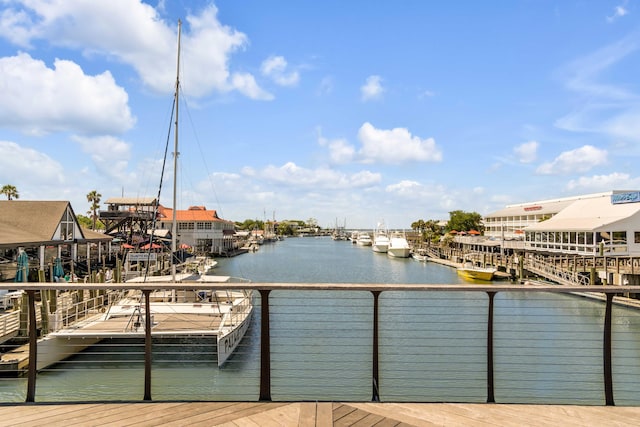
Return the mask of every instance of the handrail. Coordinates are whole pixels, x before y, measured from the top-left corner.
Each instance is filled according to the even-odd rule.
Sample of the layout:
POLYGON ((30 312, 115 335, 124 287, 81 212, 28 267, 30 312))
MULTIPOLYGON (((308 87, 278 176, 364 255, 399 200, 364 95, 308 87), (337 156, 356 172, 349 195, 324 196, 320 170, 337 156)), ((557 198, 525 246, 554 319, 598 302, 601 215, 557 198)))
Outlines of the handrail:
MULTIPOLYGON (((531 293, 547 292, 552 293, 586 292, 606 294, 605 322, 603 326, 603 388, 607 405, 614 405, 613 391, 611 339, 611 308, 619 294, 640 293, 640 286, 559 286, 547 285, 535 286, 491 284, 483 285, 465 285, 443 284, 439 285, 397 284, 291 283, 203 283, 175 283, 129 284, 83 284, 80 289, 102 289, 106 286, 118 289, 136 289, 148 293, 150 288, 157 289, 191 289, 195 288, 211 290, 230 289, 259 290, 262 298, 260 342, 261 356, 260 400, 270 400, 271 375, 269 362, 271 358, 269 310, 269 293, 274 290, 285 291, 297 290, 310 291, 345 291, 372 292, 375 300, 389 291, 440 292, 463 292, 484 293, 488 295, 488 317, 485 325, 487 336, 487 378, 486 382, 488 401, 493 401, 495 386, 493 377, 496 363, 493 354, 493 343, 495 339, 493 318, 494 314, 494 296, 503 292, 518 293, 524 292, 531 293)), ((35 398, 35 383, 36 379, 35 364, 31 365, 31 361, 36 359, 37 351, 37 344, 34 340, 30 347, 29 372, 27 386, 27 402, 33 402, 35 398)), ((29 301, 29 319, 35 319, 34 289, 59 289, 57 284, 53 283, 22 284, 18 287, 27 290, 29 301)), ((145 391, 150 392, 151 334, 151 322, 145 322, 145 370, 150 375, 145 377, 145 391)), ((374 389, 374 400, 379 397, 378 364, 378 337, 375 331, 372 358, 375 362, 371 376, 374 389)), ((29 336, 32 341, 37 335, 36 322, 29 322, 29 336)), ((372 321, 377 325, 378 310, 374 308, 372 321)), ((145 393, 145 400, 150 400, 150 394, 145 393)))
POLYGON ((563 285, 579 285, 584 286, 590 284, 590 278, 580 274, 559 268, 554 264, 542 261, 542 260, 532 257, 525 257, 524 262, 524 267, 529 270, 535 273, 541 274, 551 279, 559 281, 563 285))
MULTIPOLYGON (((444 291, 463 292, 471 290, 487 292, 492 291, 500 292, 504 291, 517 292, 556 292, 561 293, 578 292, 625 293, 640 293, 640 285, 606 285, 576 285, 572 286, 560 285, 542 285, 533 287, 517 284, 500 284, 496 283, 480 284, 415 284, 357 283, 262 283, 256 282, 212 283, 202 282, 194 283, 176 282, 148 283, 91 283, 75 284, 74 289, 95 290, 170 290, 191 290, 195 289, 210 290, 227 290, 231 289, 240 290, 347 290, 370 291, 432 291, 439 292, 444 291)), ((38 290, 58 290, 69 289, 69 284, 63 285, 52 283, 23 282, 23 283, 0 284, 0 289, 9 289, 38 290)))

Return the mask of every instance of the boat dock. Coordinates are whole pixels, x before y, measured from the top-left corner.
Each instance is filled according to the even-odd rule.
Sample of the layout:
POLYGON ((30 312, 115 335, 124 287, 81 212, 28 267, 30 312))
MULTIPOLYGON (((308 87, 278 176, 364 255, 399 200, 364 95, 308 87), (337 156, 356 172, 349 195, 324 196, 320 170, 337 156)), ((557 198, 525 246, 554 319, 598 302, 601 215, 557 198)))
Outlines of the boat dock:
POLYGON ((364 403, 342 402, 167 402, 163 403, 99 403, 8 405, 0 406, 0 417, 7 425, 27 427, 44 425, 55 426, 158 426, 319 426, 482 426, 559 426, 576 427, 605 425, 628 426, 637 425, 640 415, 640 407, 620 407, 552 405, 434 403, 364 403))

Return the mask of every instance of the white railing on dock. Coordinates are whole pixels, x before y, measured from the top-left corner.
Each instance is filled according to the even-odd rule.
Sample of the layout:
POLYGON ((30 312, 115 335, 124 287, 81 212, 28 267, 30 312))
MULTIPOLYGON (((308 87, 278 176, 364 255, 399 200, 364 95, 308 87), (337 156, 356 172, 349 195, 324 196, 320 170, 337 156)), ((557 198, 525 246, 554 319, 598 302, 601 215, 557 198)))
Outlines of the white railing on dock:
POLYGON ((590 276, 576 272, 567 270, 560 267, 553 263, 545 262, 543 260, 533 257, 525 257, 524 262, 524 268, 532 272, 543 276, 550 280, 556 281, 562 285, 581 285, 583 286, 590 285, 591 280, 590 276))
POLYGON ((0 344, 16 336, 20 328, 20 313, 17 309, 4 314, 0 315, 0 344))

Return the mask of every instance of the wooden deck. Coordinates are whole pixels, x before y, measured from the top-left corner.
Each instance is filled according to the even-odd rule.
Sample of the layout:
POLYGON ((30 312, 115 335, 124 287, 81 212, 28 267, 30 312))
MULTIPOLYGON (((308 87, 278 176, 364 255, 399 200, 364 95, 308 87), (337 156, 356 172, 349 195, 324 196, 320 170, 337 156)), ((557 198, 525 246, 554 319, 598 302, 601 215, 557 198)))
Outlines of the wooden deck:
POLYGON ((355 403, 275 402, 271 403, 253 402, 177 402, 155 403, 94 403, 72 404, 20 404, 0 406, 0 424, 15 426, 131 426, 309 426, 520 426, 637 426, 640 422, 640 407, 569 406, 565 405, 541 405, 467 404, 445 403, 437 404, 385 403, 355 403))

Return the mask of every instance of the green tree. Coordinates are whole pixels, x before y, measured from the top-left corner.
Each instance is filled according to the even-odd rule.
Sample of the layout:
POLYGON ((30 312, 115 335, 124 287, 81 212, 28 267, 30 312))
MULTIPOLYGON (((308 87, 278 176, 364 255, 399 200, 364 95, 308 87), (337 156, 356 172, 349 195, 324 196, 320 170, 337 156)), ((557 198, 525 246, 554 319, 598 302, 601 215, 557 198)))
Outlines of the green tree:
POLYGON ((97 211, 100 207, 100 203, 102 195, 95 190, 93 190, 86 195, 87 200, 90 204, 90 210, 92 221, 92 229, 96 230, 97 211))
POLYGON ((247 219, 243 222, 236 222, 236 224, 240 230, 250 231, 256 229, 263 229, 264 227, 264 222, 262 221, 251 219, 247 219))
POLYGON ((411 226, 412 229, 421 233, 421 234, 424 233, 425 229, 425 221, 421 219, 412 223, 411 226))
POLYGON ((86 228, 90 228, 92 224, 92 222, 91 218, 80 214, 75 217, 80 225, 86 228))
POLYGON ((478 213, 474 212, 465 212, 460 210, 450 211, 450 218, 446 228, 448 232, 452 230, 461 231, 468 231, 474 229, 478 231, 483 232, 482 220, 482 216, 478 213))
POLYGON ((2 194, 6 196, 8 200, 17 199, 19 199, 19 195, 18 191, 15 186, 8 184, 4 185, 0 191, 0 194, 2 194))
POLYGON ((290 236, 294 234, 294 232, 293 228, 290 223, 286 222, 280 222, 278 226, 277 232, 279 235, 283 235, 290 236))

